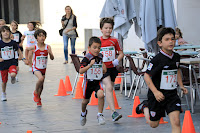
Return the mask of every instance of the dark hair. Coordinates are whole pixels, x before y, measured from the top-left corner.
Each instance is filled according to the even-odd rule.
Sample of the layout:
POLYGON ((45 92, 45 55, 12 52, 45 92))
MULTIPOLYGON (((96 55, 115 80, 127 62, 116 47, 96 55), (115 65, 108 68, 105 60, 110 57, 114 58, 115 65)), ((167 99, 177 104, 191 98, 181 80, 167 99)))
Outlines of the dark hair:
POLYGON ((89 47, 91 47, 93 43, 97 43, 101 44, 101 41, 98 37, 94 36, 90 38, 89 41, 89 47))
POLYGON ((114 22, 113 18, 102 18, 100 21, 100 29, 102 29, 102 28, 106 22, 107 23, 108 23, 112 25, 112 28, 114 26, 114 22))
POLYGON ((16 29, 18 29, 18 25, 17 21, 14 20, 10 23, 15 23, 17 27, 16 29))
POLYGON ((35 31, 34 36, 37 40, 37 35, 38 37, 40 33, 43 33, 46 38, 47 36, 47 35, 46 31, 42 29, 39 29, 35 31))
POLYGON ((31 23, 32 23, 34 27, 34 30, 40 29, 39 28, 41 25, 42 24, 38 21, 29 21, 28 24, 31 23))
POLYGON ((0 29, 0 36, 2 39, 2 34, 1 33, 6 30, 8 30, 10 33, 11 35, 11 31, 9 27, 7 26, 2 26, 0 29))
POLYGON ((157 33, 157 41, 161 41, 164 35, 169 34, 173 34, 174 38, 175 37, 175 33, 174 29, 173 29, 169 27, 163 27, 159 29, 157 33))
POLYGON ((180 29, 179 28, 175 28, 175 31, 179 33, 181 38, 183 38, 182 35, 182 33, 180 29))

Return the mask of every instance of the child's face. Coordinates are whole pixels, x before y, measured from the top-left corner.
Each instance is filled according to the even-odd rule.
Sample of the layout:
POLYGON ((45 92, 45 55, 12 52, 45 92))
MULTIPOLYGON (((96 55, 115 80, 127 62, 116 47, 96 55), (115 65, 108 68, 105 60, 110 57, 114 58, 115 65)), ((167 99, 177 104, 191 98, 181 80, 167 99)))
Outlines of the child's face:
POLYGON ((29 31, 33 31, 34 29, 34 27, 32 23, 28 23, 27 28, 28 26, 29 31))
POLYGON ((5 25, 4 21, 0 21, 0 27, 4 26, 5 25))
POLYGON ((103 27, 102 27, 101 31, 103 35, 103 36, 108 37, 111 35, 113 27, 110 23, 104 23, 103 27))
POLYGON ((13 30, 17 30, 17 26, 14 22, 12 23, 11 24, 11 29, 13 30))
POLYGON ((172 51, 175 45, 175 39, 173 34, 165 34, 162 38, 162 40, 160 41, 158 41, 158 45, 160 46, 162 50, 166 52, 171 51, 172 51))
POLYGON ((180 33, 176 31, 175 35, 175 39, 179 39, 180 37, 180 33))
POLYGON ((2 39, 10 39, 10 33, 11 35, 10 31, 4 29, 1 33, 2 37, 2 39))
POLYGON ((42 33, 40 33, 37 37, 37 39, 36 39, 38 43, 44 43, 44 42, 46 38, 44 34, 42 33))
POLYGON ((92 45, 88 47, 88 49, 94 56, 98 56, 99 53, 101 48, 101 44, 93 42, 93 44, 92 45))

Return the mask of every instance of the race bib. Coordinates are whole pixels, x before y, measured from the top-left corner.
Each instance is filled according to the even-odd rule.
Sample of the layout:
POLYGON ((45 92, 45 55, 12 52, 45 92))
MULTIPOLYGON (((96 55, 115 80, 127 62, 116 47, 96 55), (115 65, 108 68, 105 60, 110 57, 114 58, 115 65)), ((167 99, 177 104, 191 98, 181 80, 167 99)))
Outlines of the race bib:
POLYGON ((27 36, 27 40, 30 45, 32 45, 36 43, 36 39, 35 39, 34 35, 30 34, 28 35, 27 36))
POLYGON ((115 50, 114 46, 109 46, 111 47, 102 47, 100 51, 103 55, 103 62, 109 62, 114 60, 115 58, 115 50))
POLYGON ((93 64, 92 67, 90 67, 87 71, 87 79, 92 80, 100 80, 103 76, 103 67, 102 66, 104 65, 100 64, 93 64))
POLYGON ((19 34, 13 34, 14 38, 14 41, 19 42, 19 34))
POLYGON ((175 70, 162 70, 161 81, 160 85, 160 89, 168 90, 172 90, 176 88, 177 82, 177 69, 173 69, 175 70))
POLYGON ((11 47, 7 47, 1 48, 1 55, 4 60, 9 60, 14 58, 14 53, 13 46, 11 47))
POLYGON ((47 56, 37 56, 36 59, 36 68, 41 69, 45 69, 47 65, 47 56))

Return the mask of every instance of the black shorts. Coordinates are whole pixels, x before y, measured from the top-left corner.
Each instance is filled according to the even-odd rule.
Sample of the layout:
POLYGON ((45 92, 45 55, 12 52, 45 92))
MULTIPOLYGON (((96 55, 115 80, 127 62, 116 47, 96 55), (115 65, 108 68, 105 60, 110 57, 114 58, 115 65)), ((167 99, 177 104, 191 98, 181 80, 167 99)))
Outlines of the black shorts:
POLYGON ((107 72, 103 75, 103 79, 107 77, 108 76, 110 76, 112 82, 115 82, 115 78, 118 76, 118 72, 116 68, 117 67, 112 67, 114 68, 107 68, 107 72))
POLYGON ((23 51, 23 47, 19 47, 21 51, 22 53, 23 51))
POLYGON ((167 115, 172 112, 175 111, 180 111, 181 113, 181 101, 178 95, 177 96, 177 91, 176 89, 174 90, 161 90, 161 91, 165 97, 164 101, 158 102, 151 91, 149 89, 148 96, 148 105, 150 117, 151 122, 152 121, 156 121, 160 120, 161 117, 165 117, 165 110, 167 114, 167 115))
POLYGON ((103 90, 103 85, 101 81, 97 81, 93 80, 95 81, 87 81, 84 83, 83 94, 84 99, 90 99, 90 98, 92 94, 94 90, 95 92, 95 96, 97 99, 97 94, 98 90, 101 90, 99 89, 103 90))

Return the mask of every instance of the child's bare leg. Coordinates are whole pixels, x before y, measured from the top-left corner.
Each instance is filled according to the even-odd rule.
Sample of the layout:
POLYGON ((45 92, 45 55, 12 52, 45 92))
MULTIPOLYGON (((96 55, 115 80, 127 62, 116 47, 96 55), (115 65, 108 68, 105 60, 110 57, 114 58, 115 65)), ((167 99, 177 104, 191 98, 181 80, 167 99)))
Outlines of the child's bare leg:
POLYGON ((35 93, 38 94, 39 94, 39 89, 43 86, 44 80, 44 78, 41 72, 39 71, 34 71, 34 75, 38 78, 38 80, 36 84, 36 86, 35 93))
POLYGON ((150 121, 149 119, 149 125, 153 128, 154 128, 158 127, 159 123, 160 120, 156 121, 150 121))
MULTIPOLYGON (((43 87, 44 81, 41 87, 40 86, 38 93, 40 99, 41 94, 43 90, 43 87)), ((44 80, 45 79, 45 75, 43 75, 44 80)))
POLYGON ((85 112, 86 110, 87 104, 88 104, 90 99, 83 99, 82 104, 82 112, 85 112))
POLYGON ((145 117, 147 123, 150 123, 150 118, 149 120, 150 116, 149 115, 149 111, 148 107, 145 107, 143 110, 145 117))
POLYGON ((180 118, 180 111, 174 111, 170 113, 168 114, 170 115, 168 115, 170 119, 172 129, 172 133, 181 133, 180 118))
POLYGON ((32 62, 33 52, 30 50, 28 53, 29 66, 32 67, 32 62))
POLYGON ((6 87, 7 83, 2 82, 2 92, 5 93, 6 93, 6 87))
POLYGON ((98 112, 101 113, 103 112, 104 104, 104 94, 103 90, 99 90, 97 91, 98 103, 98 112))

